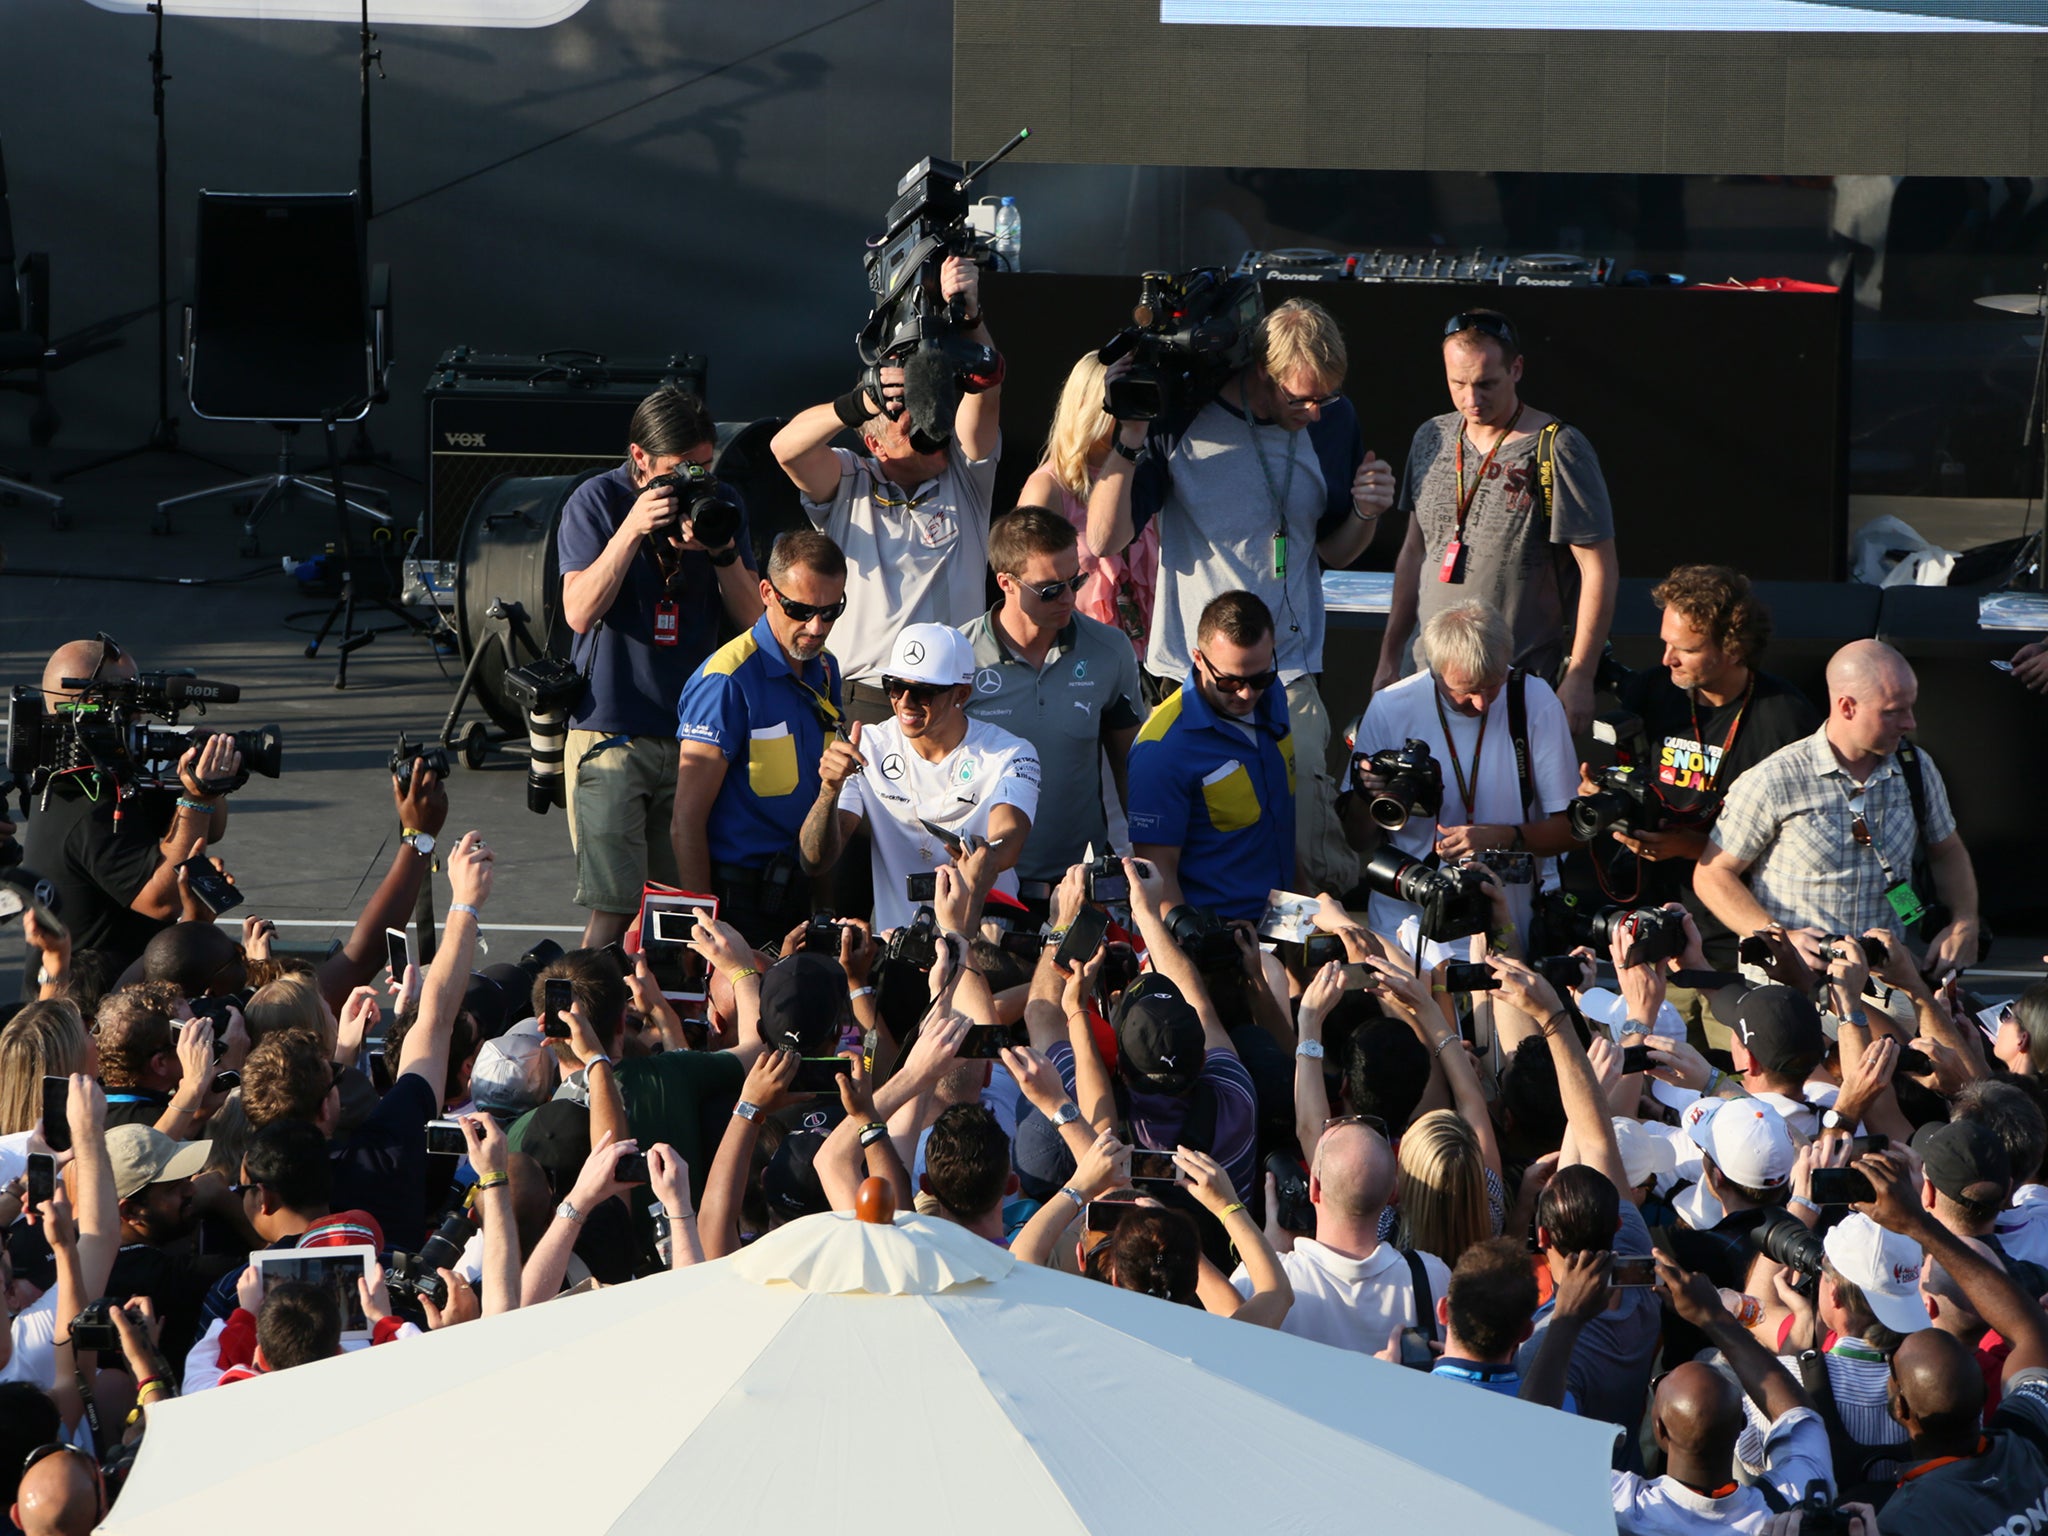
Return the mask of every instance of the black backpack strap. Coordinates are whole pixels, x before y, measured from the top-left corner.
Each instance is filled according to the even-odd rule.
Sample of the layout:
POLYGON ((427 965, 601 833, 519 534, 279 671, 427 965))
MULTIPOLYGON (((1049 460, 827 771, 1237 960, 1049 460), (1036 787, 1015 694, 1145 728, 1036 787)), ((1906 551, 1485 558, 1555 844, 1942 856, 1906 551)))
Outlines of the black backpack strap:
POLYGON ((1408 1248, 1398 1249, 1408 1265, 1417 1318, 1417 1327, 1433 1342, 1438 1338, 1438 1328, 1433 1291, 1426 1269, 1418 1252, 1408 1248))
POLYGON ((1925 859, 1927 807, 1923 765, 1911 743, 1902 739, 1896 752, 1901 772, 1906 781, 1915 823, 1915 848, 1913 857, 1916 867, 1925 859))
POLYGON ((1529 739, 1526 687, 1527 674, 1520 669, 1511 669, 1507 684, 1508 719, 1525 822, 1534 819, 1535 796, 1529 739))

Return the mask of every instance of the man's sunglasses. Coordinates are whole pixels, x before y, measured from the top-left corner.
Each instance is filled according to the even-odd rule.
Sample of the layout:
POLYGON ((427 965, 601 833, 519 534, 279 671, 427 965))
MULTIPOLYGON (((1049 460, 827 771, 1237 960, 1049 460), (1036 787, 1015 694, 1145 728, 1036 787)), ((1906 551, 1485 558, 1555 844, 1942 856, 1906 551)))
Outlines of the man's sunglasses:
POLYGON ((1511 350, 1519 350, 1516 334, 1511 324, 1502 316, 1492 311, 1462 311, 1445 322, 1443 336, 1447 339, 1463 332, 1475 330, 1498 341, 1511 350))
POLYGON ((817 605, 798 602, 781 593, 771 580, 768 584, 779 605, 790 620, 797 623, 805 623, 821 618, 828 622, 836 621, 845 611, 847 604, 845 593, 835 602, 828 605, 817 605))
POLYGON ((104 632, 96 632, 96 639, 101 647, 101 654, 87 677, 92 681, 99 681, 104 668, 111 663, 125 659, 125 654, 117 642, 104 632))
POLYGON ((23 1476, 42 1461, 54 1455, 69 1453, 81 1457, 98 1472, 98 1461, 92 1454, 77 1446, 62 1442, 48 1442, 28 1452, 21 1470, 23 1476))
POLYGON ((1213 685, 1225 691, 1235 693, 1242 692, 1259 693, 1273 686, 1279 679, 1280 674, 1277 668, 1270 668, 1260 672, 1243 676, 1234 676, 1221 673, 1203 653, 1196 651, 1197 655, 1208 669, 1213 685))
POLYGON ((891 698, 907 695, 914 704, 927 705, 933 698, 947 690, 943 685, 915 682, 885 675, 882 681, 882 687, 886 695, 891 698))
POLYGON ((1065 593, 1078 593, 1089 578, 1085 573, 1072 578, 1052 581, 1035 585, 1019 583, 1023 590, 1048 603, 1056 601, 1065 593))
POLYGON ((1281 401, 1288 406, 1298 408, 1313 406, 1322 409, 1329 409, 1342 398, 1341 394, 1334 392, 1325 394, 1295 395, 1282 386, 1275 380, 1274 387, 1281 401))

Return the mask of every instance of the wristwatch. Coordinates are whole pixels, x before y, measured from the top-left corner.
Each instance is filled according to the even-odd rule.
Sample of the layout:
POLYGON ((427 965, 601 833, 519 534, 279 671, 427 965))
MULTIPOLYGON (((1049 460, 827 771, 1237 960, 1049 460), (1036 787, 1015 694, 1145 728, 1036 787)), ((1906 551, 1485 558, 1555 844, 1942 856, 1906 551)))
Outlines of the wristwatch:
POLYGON ((436 841, 433 835, 428 832, 402 828, 401 841, 422 857, 431 858, 436 850, 436 841))
POLYGON ((585 1219, 585 1214, 577 1210, 569 1200, 565 1199, 557 1206, 555 1213, 555 1219, 565 1219, 573 1223, 581 1224, 585 1219))
POLYGON ((1051 1123, 1054 1128, 1060 1128, 1079 1120, 1082 1115, 1074 1101, 1068 1100, 1060 1105, 1051 1118, 1051 1123))
POLYGON ((1321 1060, 1326 1057, 1325 1047, 1320 1040, 1302 1040, 1296 1045, 1295 1052, 1296 1057, 1321 1060))
POLYGON ((707 552, 707 557, 713 566, 721 569, 729 567, 739 558, 739 550, 736 542, 717 552, 707 552))
POLYGON ((1830 1107, 1823 1111, 1819 1117, 1819 1122, 1823 1129, 1834 1130, 1854 1130, 1853 1126, 1836 1108, 1830 1107))

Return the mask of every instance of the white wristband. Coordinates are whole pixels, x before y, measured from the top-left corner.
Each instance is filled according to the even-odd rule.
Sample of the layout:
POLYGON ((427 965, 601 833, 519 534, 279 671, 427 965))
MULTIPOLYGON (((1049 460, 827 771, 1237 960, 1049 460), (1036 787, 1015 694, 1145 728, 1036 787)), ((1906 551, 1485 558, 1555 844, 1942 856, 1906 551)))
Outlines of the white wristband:
POLYGON ((870 985, 864 985, 849 992, 849 1000, 874 995, 874 988, 870 985))
POLYGON ((480 916, 479 909, 473 904, 459 902, 451 904, 450 913, 459 912, 468 914, 472 919, 480 924, 480 916))

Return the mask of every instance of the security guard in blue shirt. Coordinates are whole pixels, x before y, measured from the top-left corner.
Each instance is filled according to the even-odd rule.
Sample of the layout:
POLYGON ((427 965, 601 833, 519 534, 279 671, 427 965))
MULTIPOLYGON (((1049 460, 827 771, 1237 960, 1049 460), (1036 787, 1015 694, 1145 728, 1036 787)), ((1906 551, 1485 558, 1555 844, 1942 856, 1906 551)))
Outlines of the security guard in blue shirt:
POLYGON ((1184 902, 1227 919, 1261 917, 1270 889, 1292 889, 1295 865, 1295 766, 1284 690, 1278 686, 1272 616, 1261 598, 1237 590, 1214 598, 1199 615, 1191 676, 1154 711, 1139 733, 1129 757, 1129 826, 1134 856, 1154 862, 1168 880, 1168 905, 1184 902))
POLYGON ((777 942, 812 912, 811 893, 796 858, 797 833, 819 789, 819 762, 841 724, 841 678, 825 647, 833 624, 844 611, 847 563, 841 550, 826 536, 806 529, 778 539, 760 585, 765 612, 749 631, 713 653, 690 678, 678 703, 679 767, 671 834, 679 877, 686 890, 709 891, 720 899, 720 916, 757 947, 777 942))

